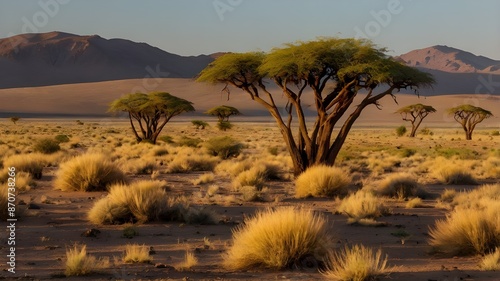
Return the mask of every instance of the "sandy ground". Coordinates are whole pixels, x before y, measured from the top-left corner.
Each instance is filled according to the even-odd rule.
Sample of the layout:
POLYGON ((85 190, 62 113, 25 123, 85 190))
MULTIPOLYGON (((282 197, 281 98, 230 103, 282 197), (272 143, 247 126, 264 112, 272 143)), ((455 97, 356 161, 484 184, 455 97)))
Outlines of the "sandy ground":
MULTIPOLYGON (((374 227, 347 225, 345 216, 335 213, 336 201, 324 198, 295 199, 293 195, 293 181, 273 181, 267 183, 269 201, 241 203, 209 202, 198 197, 200 188, 190 182, 204 172, 193 172, 185 174, 160 174, 158 179, 167 181, 172 189, 172 194, 190 196, 192 204, 208 207, 217 213, 221 222, 215 225, 192 225, 175 222, 150 223, 134 226, 140 234, 132 239, 123 238, 124 225, 99 226, 93 225, 87 221, 86 214, 96 200, 104 196, 106 192, 63 192, 52 189, 57 167, 46 167, 35 188, 18 195, 17 201, 20 208, 25 208, 21 201, 32 204, 31 208, 24 211, 16 224, 16 274, 7 272, 6 256, 8 230, 3 230, 0 239, 0 270, 0 278, 11 280, 15 278, 22 280, 47 280, 64 278, 65 250, 76 243, 86 244, 89 253, 98 257, 109 257, 112 266, 99 273, 84 277, 71 277, 70 280, 152 280, 156 279, 171 280, 324 280, 314 265, 310 268, 297 268, 279 271, 260 269, 247 271, 229 272, 221 267, 221 255, 231 243, 232 230, 259 209, 281 206, 303 206, 312 208, 328 218, 331 233, 338 248, 359 243, 376 249, 380 248, 389 258, 389 265, 394 267, 390 276, 381 276, 379 280, 425 280, 429 281, 474 280, 500 280, 500 272, 481 272, 477 266, 480 256, 447 258, 430 254, 428 243, 428 230, 436 220, 445 218, 447 210, 436 208, 436 199, 424 200, 424 208, 405 209, 405 201, 388 200, 392 215, 383 217, 378 220, 389 224, 384 227, 374 227), (127 243, 144 244, 153 248, 155 252, 152 264, 127 264, 120 261, 127 243), (154 265, 158 263, 173 267, 183 260, 186 249, 193 250, 200 263, 190 270, 180 272, 171 267, 158 268, 154 265), (402 230, 412 235, 402 244, 400 239, 390 234, 402 230), (100 230, 98 237, 85 237, 81 234, 92 228, 100 230), (208 238, 213 244, 209 248, 204 248, 204 238, 208 238)), ((356 139, 363 139, 366 145, 373 148, 387 146, 411 146, 415 139, 390 137, 394 129, 358 129, 352 131, 356 139)), ((480 150, 487 146, 498 147, 500 139, 486 136, 489 131, 479 131, 473 143, 462 140, 450 143, 444 135, 442 140, 436 128, 437 135, 420 137, 418 146, 422 148, 434 146, 438 142, 449 143, 455 146, 480 150)), ((425 186, 436 197, 446 189, 462 190, 475 188, 477 186, 449 186, 430 183, 425 186)), ((240 196, 230 188, 230 179, 216 176, 215 182, 221 187, 218 194, 240 196)), ((242 124, 237 124, 234 134, 253 133, 242 124)), ((176 124, 170 133, 184 132, 189 124, 176 124)), ((43 124, 49 129, 55 130, 57 123, 50 121, 43 124)), ((133 176, 133 180, 146 179, 150 176, 133 176)), ((122 123, 123 131, 128 134, 126 123, 122 123)), ((355 145, 351 140, 347 140, 346 147, 355 145)), ((213 134, 220 134, 214 129, 208 129, 213 134)), ((481 183, 491 183, 496 181, 489 180, 481 183)), ((116 126, 110 122, 106 126, 116 126)), ((10 129, 19 127, 8 125, 10 129)), ((64 127, 69 121, 60 124, 64 127)))

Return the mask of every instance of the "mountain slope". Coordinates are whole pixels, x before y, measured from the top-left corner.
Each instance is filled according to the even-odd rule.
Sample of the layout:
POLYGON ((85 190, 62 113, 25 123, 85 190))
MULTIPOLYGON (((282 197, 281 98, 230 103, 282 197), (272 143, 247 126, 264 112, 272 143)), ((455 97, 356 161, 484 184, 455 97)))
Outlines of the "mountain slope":
POLYGON ((169 53, 144 43, 138 43, 122 39, 105 39, 97 35, 89 36, 81 36, 59 32, 50 32, 50 33, 18 35, 10 38, 0 39, 0 88, 26 87, 75 83, 103 81, 148 77, 149 78, 191 78, 198 74, 207 64, 214 60, 213 56, 202 55, 194 57, 185 57, 169 53))

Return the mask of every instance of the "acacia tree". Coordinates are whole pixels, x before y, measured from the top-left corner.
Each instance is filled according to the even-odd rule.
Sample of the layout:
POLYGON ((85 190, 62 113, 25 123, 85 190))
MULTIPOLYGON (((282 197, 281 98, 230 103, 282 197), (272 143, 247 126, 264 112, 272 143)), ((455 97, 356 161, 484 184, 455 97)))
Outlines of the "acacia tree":
POLYGON ((412 128, 409 137, 415 137, 418 128, 422 122, 425 117, 430 113, 437 112, 432 106, 425 105, 418 103, 420 104, 415 104, 409 105, 401 108, 396 112, 401 114, 403 120, 411 122, 412 128))
POLYGON ((217 106, 206 111, 205 114, 211 115, 213 116, 217 116, 219 122, 229 121, 229 117, 233 115, 238 115, 241 113, 234 107, 224 105, 220 106, 217 106))
POLYGON ((15 117, 10 117, 10 121, 14 123, 15 125, 16 123, 16 122, 20 120, 20 117, 14 116, 15 117))
POLYGON ((282 48, 273 49, 270 53, 234 53, 221 56, 200 73, 198 81, 229 84, 246 92, 251 98, 267 109, 276 121, 292 159, 295 175, 299 174, 310 166, 320 164, 333 165, 338 154, 352 126, 363 110, 369 105, 379 106, 378 101, 385 96, 390 95, 394 98, 394 92, 404 88, 418 89, 418 87, 431 85, 434 81, 431 75, 404 65, 389 58, 384 53, 385 49, 376 48, 369 40, 326 38, 315 41, 287 44, 282 48), (270 79, 281 88, 283 95, 287 100, 285 112, 281 113, 273 95, 266 87, 265 78, 270 79), (316 114, 312 127, 308 127, 303 102, 305 94, 312 94, 316 114), (333 136, 333 130, 341 118, 350 109, 350 114, 341 125, 336 136, 333 136), (354 100, 360 90, 366 91, 359 104, 351 107, 354 100), (298 128, 294 136, 293 128, 298 128))
POLYGON ((481 122, 485 119, 491 117, 493 114, 489 111, 482 108, 473 106, 468 104, 464 104, 466 105, 461 105, 456 107, 450 108, 448 111, 449 114, 454 116, 454 118, 457 122, 461 124, 465 133, 467 140, 472 140, 472 134, 477 124, 481 122))
POLYGON ((140 93, 128 94, 112 102, 108 111, 115 112, 123 111, 127 112, 129 117, 131 126, 134 134, 138 142, 147 141, 155 144, 158 136, 164 127, 171 118, 184 112, 195 111, 191 102, 171 95, 165 92, 153 92, 148 94, 140 93))

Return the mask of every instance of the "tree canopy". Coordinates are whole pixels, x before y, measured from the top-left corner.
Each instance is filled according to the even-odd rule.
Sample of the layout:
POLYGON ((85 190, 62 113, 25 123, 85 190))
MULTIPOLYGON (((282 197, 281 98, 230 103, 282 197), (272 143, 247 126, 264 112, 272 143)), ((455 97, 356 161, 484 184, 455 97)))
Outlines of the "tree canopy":
POLYGON ((472 134, 477 124, 481 123, 485 119, 494 115, 491 112, 485 109, 468 104, 464 104, 448 109, 448 113, 453 116, 456 121, 461 124, 462 128, 463 128, 466 135, 466 140, 472 140, 472 134))
POLYGON ((378 107, 378 101, 384 96, 393 94, 401 89, 416 89, 430 85, 435 82, 431 75, 402 64, 386 56, 384 48, 378 48, 368 40, 329 38, 322 38, 315 41, 286 44, 281 48, 275 48, 270 53, 254 52, 238 54, 228 54, 218 58, 200 73, 197 81, 229 84, 246 92, 250 98, 265 107, 276 120, 293 161, 295 174, 300 173, 310 166, 320 164, 333 165, 350 129, 365 107, 372 104, 378 107), (312 93, 317 114, 313 125, 308 127, 304 111, 303 96, 307 93, 312 93), (362 89, 367 93, 359 104, 354 106, 351 113, 341 126, 336 137, 332 136, 334 128, 345 113, 350 109, 355 97, 362 89), (266 88, 266 79, 270 79, 282 89, 280 96, 276 96, 266 88), (288 100, 283 115, 274 100, 282 95, 288 100), (291 131, 298 127, 297 133, 291 131))
POLYGON ((156 140, 161 131, 171 118, 184 112, 194 111, 193 103, 165 92, 153 92, 148 94, 142 93, 135 93, 126 95, 112 102, 109 108, 109 112, 127 112, 129 117, 133 132, 138 142, 145 141, 156 143, 156 140), (136 128, 137 124, 139 128, 136 128))
POLYGON ((404 121, 409 121, 412 125, 412 130, 410 133, 410 137, 415 137, 418 128, 425 117, 430 113, 436 112, 436 110, 431 106, 418 103, 419 104, 414 104, 403 107, 396 111, 396 113, 400 113, 404 121))
POLYGON ((229 117, 233 115, 238 115, 241 113, 234 107, 223 105, 221 106, 217 106, 212 108, 205 112, 205 114, 206 114, 219 117, 218 118, 219 122, 228 121, 229 117))

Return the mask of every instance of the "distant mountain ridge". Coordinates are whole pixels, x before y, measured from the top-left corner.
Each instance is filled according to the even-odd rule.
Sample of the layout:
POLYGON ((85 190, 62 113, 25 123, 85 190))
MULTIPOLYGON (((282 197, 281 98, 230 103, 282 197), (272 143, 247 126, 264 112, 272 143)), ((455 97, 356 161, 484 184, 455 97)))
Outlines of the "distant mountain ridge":
POLYGON ((491 73, 500 74, 500 61, 491 59, 483 56, 478 56, 462 50, 442 45, 437 45, 430 47, 411 51, 395 58, 407 63, 407 65, 420 68, 424 68, 447 72, 458 73, 491 73))
POLYGON ((83 36, 60 32, 51 32, 39 34, 27 34, 19 35, 9 38, 0 39, 0 88, 26 87, 115 80, 141 78, 191 78, 195 76, 220 54, 185 57, 170 53, 144 43, 137 43, 129 40, 119 39, 105 39, 97 35, 83 36))

